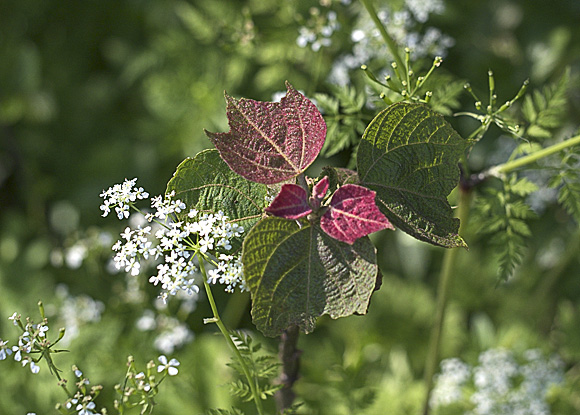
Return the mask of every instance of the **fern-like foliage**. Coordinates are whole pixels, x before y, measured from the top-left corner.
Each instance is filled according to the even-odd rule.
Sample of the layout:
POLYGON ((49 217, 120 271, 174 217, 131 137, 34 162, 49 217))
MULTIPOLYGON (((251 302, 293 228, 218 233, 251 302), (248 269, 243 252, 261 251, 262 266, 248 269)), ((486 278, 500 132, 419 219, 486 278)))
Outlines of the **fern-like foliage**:
POLYGON ((345 86, 343 87, 332 87, 332 95, 320 94, 315 95, 319 108, 323 114, 327 127, 327 135, 324 147, 322 148, 321 153, 324 157, 329 157, 338 153, 343 150, 351 148, 358 144, 367 124, 371 120, 370 116, 364 113, 364 107, 366 100, 366 95, 362 92, 357 92, 353 87, 345 86))
POLYGON ((454 110, 458 109, 460 105, 459 99, 460 95, 464 93, 464 89, 465 81, 446 74, 434 73, 425 84, 422 89, 427 91, 431 91, 432 95, 428 105, 434 110, 446 116, 451 116, 454 110))
POLYGON ((570 215, 574 218, 576 222, 580 224, 580 149, 576 147, 560 154, 562 158, 554 177, 550 181, 549 186, 555 188, 559 188, 558 197, 558 201, 570 215))
POLYGON ((498 275, 500 279, 507 280, 513 273, 516 266, 520 263, 526 245, 526 240, 531 234, 527 221, 536 215, 524 201, 526 196, 537 190, 537 185, 524 178, 518 179, 515 174, 501 181, 500 187, 488 187, 484 189, 482 195, 477 198, 473 216, 477 224, 476 231, 481 234, 490 235, 489 242, 494 248, 498 254, 498 275))
MULTIPOLYGON (((254 342, 250 336, 242 332, 230 332, 231 337, 239 351, 257 387, 260 398, 264 400, 273 395, 278 390, 282 388, 282 385, 272 383, 273 379, 278 376, 279 372, 280 364, 275 356, 268 354, 257 354, 261 349, 261 344, 254 342)), ((229 384, 230 392, 235 396, 244 401, 249 401, 253 399, 250 386, 247 382, 243 369, 239 361, 233 360, 227 364, 240 374, 241 378, 229 384)))
POLYGON ((530 95, 526 96, 523 103, 522 110, 525 121, 529 124, 526 129, 525 135, 533 139, 544 139, 552 137, 551 131, 561 126, 566 116, 567 98, 567 92, 570 82, 570 71, 568 67, 559 80, 551 84, 547 85, 541 90, 536 90, 530 95))

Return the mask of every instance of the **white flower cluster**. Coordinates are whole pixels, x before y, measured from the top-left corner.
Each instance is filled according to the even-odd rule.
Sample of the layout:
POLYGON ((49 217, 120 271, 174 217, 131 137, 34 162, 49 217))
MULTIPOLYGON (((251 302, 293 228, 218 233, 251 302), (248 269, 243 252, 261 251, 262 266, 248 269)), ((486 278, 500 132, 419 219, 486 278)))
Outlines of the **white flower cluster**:
POLYGON ((154 340, 153 344, 156 349, 163 353, 169 354, 189 343, 194 339, 194 334, 185 323, 173 317, 161 314, 156 315, 155 311, 149 310, 145 310, 140 318, 136 322, 137 329, 141 331, 150 331, 155 330, 159 333, 154 340))
MULTIPOLYGON (((430 56, 445 56, 447 49, 454 45, 454 40, 450 37, 441 33, 439 29, 432 27, 420 28, 426 22, 431 13, 441 14, 445 8, 442 0, 405 0, 403 7, 399 10, 394 10, 390 7, 380 9, 377 13, 380 20, 397 43, 410 48, 415 58, 430 56)), ((351 39, 354 45, 351 53, 343 55, 336 60, 329 77, 330 82, 340 85, 345 85, 350 82, 349 70, 358 69, 363 64, 367 64, 372 60, 378 58, 385 61, 385 53, 384 42, 374 23, 367 13, 362 13, 351 34, 351 39)))
POLYGON ((461 400, 463 396, 463 386, 467 383, 471 376, 471 367, 456 357, 450 359, 446 359, 441 362, 441 374, 437 375, 436 380, 436 385, 431 396, 430 407, 438 407, 448 405, 461 400))
POLYGON ((94 392, 86 394, 86 386, 90 385, 89 379, 84 377, 82 371, 75 366, 73 366, 74 373, 77 378, 77 382, 76 384, 79 389, 72 398, 71 398, 65 403, 65 407, 70 410, 74 410, 79 415, 101 415, 101 412, 95 412, 96 408, 96 405, 93 401, 94 397, 94 392))
POLYGON ((89 396, 83 396, 77 393, 72 399, 66 403, 65 407, 70 410, 74 408, 78 415, 100 415, 100 412, 94 412, 96 405, 92 400, 85 398, 92 398, 89 396))
MULTIPOLYGON (((24 327, 24 331, 19 337, 17 347, 16 345, 11 348, 7 345, 8 341, 4 341, 0 338, 0 360, 4 360, 9 356, 13 354, 14 361, 21 362, 23 367, 29 364, 30 369, 33 374, 39 373, 40 368, 30 354, 34 352, 34 345, 41 341, 44 341, 46 337, 46 332, 50 329, 45 323, 33 324, 32 322, 28 322, 24 327)), ((20 315, 19 317, 16 312, 8 319, 12 320, 14 325, 18 326, 20 322, 20 315)))
POLYGON ((483 352, 479 357, 479 365, 472 368, 465 363, 458 359, 445 359, 441 364, 442 371, 435 379, 435 386, 429 403, 437 414, 437 409, 467 399, 464 395, 470 380, 474 391, 468 399, 473 408, 467 415, 491 415, 495 414, 510 415, 550 415, 550 407, 545 400, 546 394, 550 386, 561 382, 563 378, 562 363, 560 359, 556 357, 545 359, 539 350, 527 350, 523 356, 524 364, 519 364, 512 352, 500 349, 494 349, 483 352))
POLYGON ((99 322, 105 309, 105 305, 101 301, 95 300, 86 295, 73 296, 69 292, 68 287, 64 284, 59 284, 56 288, 56 293, 57 303, 47 307, 47 309, 52 308, 55 314, 61 319, 63 327, 66 327, 66 332, 60 344, 66 347, 74 339, 79 335, 81 327, 87 324, 99 322))
POLYGON ((99 195, 104 198, 104 202, 99 209, 103 210, 103 217, 106 217, 114 206, 117 215, 119 219, 128 218, 130 214, 129 209, 132 203, 133 203, 138 199, 146 199, 150 195, 141 188, 134 188, 137 178, 130 180, 126 180, 121 184, 116 184, 99 195))
POLYGON ((218 258, 219 262, 216 268, 208 271, 208 282, 214 284, 217 282, 226 286, 225 290, 233 294, 235 286, 239 286, 242 292, 247 290, 244 279, 243 278, 241 258, 230 255, 220 254, 218 258))
MULTIPOLYGON (((232 250, 231 239, 240 236, 245 230, 236 223, 229 223, 227 218, 221 210, 215 214, 201 213, 194 209, 188 211, 186 220, 178 221, 176 215, 185 211, 186 206, 182 201, 173 199, 175 193, 170 193, 163 198, 159 196, 152 198, 151 205, 153 212, 144 216, 148 222, 154 221, 160 225, 155 232, 151 226, 137 226, 135 230, 128 226, 121 235, 122 239, 113 245, 112 249, 116 252, 114 262, 117 269, 123 269, 132 275, 137 275, 141 272, 143 260, 163 260, 157 266, 157 274, 149 278, 149 282, 162 288, 161 298, 166 301, 169 295, 174 295, 181 291, 191 294, 197 293, 200 289, 195 283, 195 279, 197 255, 201 255, 204 260, 216 265, 216 270, 212 270, 211 282, 220 281, 227 285, 227 290, 232 291, 235 286, 245 287, 241 268, 233 256, 221 254, 217 262, 212 255, 215 251, 232 250)), ((101 195, 105 198, 105 204, 100 208, 106 212, 116 203, 118 208, 123 202, 122 214, 117 214, 121 218, 129 218, 128 208, 132 207, 136 209, 133 202, 137 199, 144 198, 147 194, 142 188, 134 189, 136 179, 112 187, 101 195)))
POLYGON ((299 27, 299 35, 296 41, 298 46, 303 48, 309 45, 314 52, 318 52, 323 47, 327 47, 332 44, 331 35, 341 27, 337 20, 337 14, 333 11, 328 11, 325 15, 321 15, 319 9, 315 8, 311 8, 311 17, 306 26, 299 27))

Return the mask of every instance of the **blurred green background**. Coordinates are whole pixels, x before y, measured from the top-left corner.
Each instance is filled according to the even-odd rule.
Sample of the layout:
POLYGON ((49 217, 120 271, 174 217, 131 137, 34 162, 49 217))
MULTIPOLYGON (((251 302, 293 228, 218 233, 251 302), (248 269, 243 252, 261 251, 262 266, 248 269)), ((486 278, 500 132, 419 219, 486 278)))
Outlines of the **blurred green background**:
MULTIPOLYGON (((364 11, 356 1, 219 0, 215 1, 139 0, 7 0, 0 2, 0 339, 16 339, 19 333, 6 318, 16 311, 38 320, 36 304, 42 299, 51 318, 52 336, 62 325, 68 329, 67 352, 54 358, 70 379, 69 366, 76 363, 92 381, 106 386, 97 403, 111 408, 113 386, 124 378, 126 356, 131 354, 143 365, 163 351, 181 360, 180 376, 163 386, 156 414, 201 413, 211 407, 229 407, 234 403, 224 385, 230 377, 228 350, 212 328, 201 323, 210 314, 205 300, 176 300, 166 309, 155 305, 155 290, 147 286, 145 275, 138 281, 110 271, 110 247, 124 226, 111 217, 100 218, 100 191, 133 176, 152 194, 160 194, 181 160, 211 146, 202 130, 227 131, 223 93, 267 101, 284 88, 285 79, 312 98, 317 93, 337 93, 337 70, 347 74, 348 85, 367 102, 364 75, 356 68, 365 63, 379 74, 392 60, 379 42, 362 53, 356 30, 369 30, 364 11)), ((424 391, 421 381, 435 301, 435 291, 443 250, 415 241, 398 231, 374 235, 384 279, 381 290, 375 294, 368 315, 333 321, 322 317, 315 333, 301 338, 302 376, 295 388, 307 414, 417 414, 424 391)), ((580 233, 577 225, 548 195, 540 202, 522 267, 508 283, 496 284, 496 261, 485 240, 467 229, 465 237, 471 249, 461 253, 444 330, 442 357, 457 356, 473 363, 481 351, 500 346, 520 352, 532 348, 558 354, 566 364, 566 381, 552 393, 553 413, 580 414, 580 233)), ((570 136, 580 125, 580 2, 576 0, 486 0, 418 2, 395 0, 376 3, 406 40, 418 41, 418 62, 429 66, 435 50, 446 54, 441 71, 450 77, 469 81, 483 97, 487 91, 487 69, 493 68, 500 102, 511 98, 528 76, 534 89, 558 77, 567 65, 573 70, 565 125, 557 134, 570 136), (422 22, 421 6, 430 18, 422 22)), ((10 359, 0 362, 0 414, 54 413, 53 404, 66 400, 43 364, 35 377, 10 359)), ((505 137, 493 128, 474 152, 471 166, 475 171, 506 159, 505 137)), ((251 329, 248 293, 217 297, 229 326, 251 329)), ((316 164, 346 165, 352 147, 316 164)), ((465 136, 474 128, 467 120, 449 117, 449 121, 465 136)), ((363 106, 359 118, 363 126, 380 108, 363 106)), ((451 107, 471 110, 473 103, 465 93, 451 107)), ((268 348, 276 350, 275 340, 262 339, 268 348)))

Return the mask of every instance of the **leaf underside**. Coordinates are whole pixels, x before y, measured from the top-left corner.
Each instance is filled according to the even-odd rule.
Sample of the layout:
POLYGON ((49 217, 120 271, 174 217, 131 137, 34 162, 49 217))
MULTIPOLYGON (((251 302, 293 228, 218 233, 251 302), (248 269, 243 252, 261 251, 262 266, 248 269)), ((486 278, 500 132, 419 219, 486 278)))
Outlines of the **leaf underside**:
POLYGON ((361 184, 377 192, 377 204, 382 213, 397 227, 418 239, 440 246, 449 247, 467 246, 458 234, 459 220, 454 217, 446 196, 457 186, 460 175, 458 164, 460 159, 471 143, 461 138, 445 120, 442 116, 422 104, 396 103, 378 114, 366 129, 358 149, 358 173, 361 184))
POLYGON ((304 172, 318 155, 324 143, 326 135, 326 125, 322 116, 314 104, 287 83, 287 95, 278 103, 257 101, 243 98, 238 100, 226 95, 228 120, 231 131, 224 133, 213 133, 206 131, 207 135, 219 151, 221 156, 231 169, 249 180, 266 184, 278 183, 292 178, 304 172))
MULTIPOLYGON (((202 212, 215 213, 222 211, 228 217, 230 221, 235 222, 244 227, 246 235, 249 230, 261 217, 266 204, 267 186, 249 181, 235 173, 225 164, 215 149, 203 151, 197 154, 195 158, 187 158, 179 166, 167 186, 167 192, 175 191, 175 197, 181 200, 186 204, 188 209, 194 208, 202 212)), ((181 220, 187 220, 187 212, 183 212, 179 215, 181 220)))
POLYGON ((377 283, 378 271, 375 248, 368 238, 360 238, 352 245, 340 242, 327 235, 317 226, 312 226, 306 222, 289 221, 281 218, 269 217, 256 224, 244 242, 243 254, 244 274, 252 296, 252 315, 254 323, 265 335, 273 337, 295 324, 305 333, 313 331, 317 317, 326 314, 333 318, 366 313, 372 293, 377 283))

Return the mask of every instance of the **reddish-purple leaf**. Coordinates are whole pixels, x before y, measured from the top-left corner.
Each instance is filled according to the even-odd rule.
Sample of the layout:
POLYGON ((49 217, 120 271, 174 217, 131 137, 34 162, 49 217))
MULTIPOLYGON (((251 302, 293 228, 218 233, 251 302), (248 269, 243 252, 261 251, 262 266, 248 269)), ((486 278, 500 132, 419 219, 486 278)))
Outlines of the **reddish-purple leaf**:
POLYGON ((386 217, 380 212, 375 203, 375 192, 364 187, 352 184, 348 184, 341 187, 333 194, 329 208, 321 218, 320 226, 326 233, 334 238, 352 245, 357 239, 379 230, 387 228, 394 229, 386 217))
POLYGON ((318 182, 312 189, 312 194, 309 201, 311 206, 314 210, 318 210, 320 207, 322 201, 328 190, 329 186, 329 181, 327 176, 326 176, 318 182))
POLYGON ((303 173, 318 155, 324 143, 326 134, 326 125, 321 114, 313 103, 293 88, 290 84, 286 82, 287 94, 279 103, 257 101, 243 98, 238 100, 226 95, 227 113, 230 129, 228 133, 213 133, 206 131, 206 134, 215 145, 224 161, 229 165, 232 170, 251 181, 267 184, 279 183, 303 173))
POLYGON ((329 187, 329 180, 327 176, 326 176, 318 182, 313 188, 312 196, 316 199, 321 200, 323 199, 329 187))
POLYGON ((308 203, 308 198, 307 191, 299 185, 293 184, 284 184, 281 189, 280 192, 265 211, 275 216, 287 219, 297 219, 305 216, 312 212, 312 210, 308 203))

